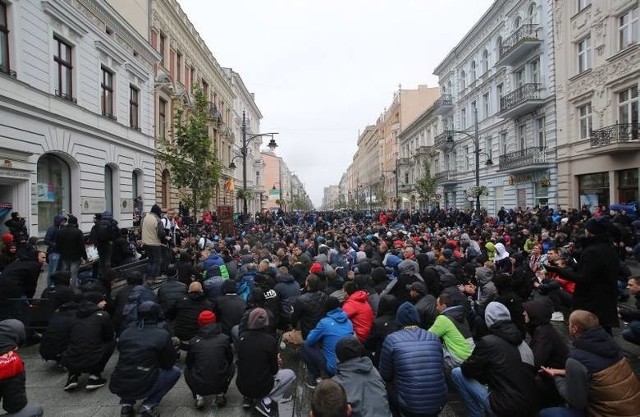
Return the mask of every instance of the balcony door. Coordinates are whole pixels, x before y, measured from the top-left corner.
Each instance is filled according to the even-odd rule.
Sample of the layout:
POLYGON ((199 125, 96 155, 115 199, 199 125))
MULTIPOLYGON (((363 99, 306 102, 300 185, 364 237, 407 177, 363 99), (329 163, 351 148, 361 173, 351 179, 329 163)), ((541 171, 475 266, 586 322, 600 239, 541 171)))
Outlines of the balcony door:
POLYGON ((618 93, 619 104, 618 105, 618 119, 620 124, 622 125, 619 131, 620 136, 628 136, 623 139, 629 140, 639 139, 638 129, 639 131, 640 110, 638 94, 638 86, 634 86, 618 93))

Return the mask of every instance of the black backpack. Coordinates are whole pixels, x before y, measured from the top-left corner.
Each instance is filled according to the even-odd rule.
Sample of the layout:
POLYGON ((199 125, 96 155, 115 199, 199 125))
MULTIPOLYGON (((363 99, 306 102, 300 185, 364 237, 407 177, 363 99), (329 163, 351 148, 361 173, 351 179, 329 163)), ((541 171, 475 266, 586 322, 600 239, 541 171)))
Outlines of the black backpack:
POLYGON ((108 242, 114 240, 118 235, 118 229, 115 223, 112 219, 102 219, 96 226, 96 239, 100 242, 108 242))

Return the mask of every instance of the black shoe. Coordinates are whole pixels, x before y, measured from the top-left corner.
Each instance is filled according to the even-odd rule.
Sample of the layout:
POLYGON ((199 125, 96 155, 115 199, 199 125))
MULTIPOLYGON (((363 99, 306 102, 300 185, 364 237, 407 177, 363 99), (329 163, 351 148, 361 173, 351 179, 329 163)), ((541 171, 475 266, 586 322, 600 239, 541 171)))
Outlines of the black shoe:
POLYGON ((305 383, 309 388, 314 389, 317 387, 318 383, 318 382, 317 378, 312 375, 309 374, 306 379, 305 383))
POLYGON ((247 397, 243 397, 242 406, 245 409, 249 409, 253 407, 253 403, 252 399, 247 397))
POLYGON ((142 417, 159 417, 160 415, 159 410, 158 412, 157 407, 150 408, 150 409, 143 407, 143 409, 139 415, 142 417))
POLYGON ((66 391, 70 391, 78 387, 78 375, 72 374, 70 374, 64 387, 65 392, 66 391))
POLYGON ((133 405, 127 404, 126 404, 122 406, 121 411, 121 417, 134 417, 135 415, 135 411, 133 405))
POLYGON ((217 395, 215 399, 215 405, 220 408, 225 406, 227 403, 227 399, 225 395, 223 394, 219 394, 221 395, 217 395))
POLYGON ((95 390, 105 385, 107 381, 103 378, 100 376, 90 375, 87 382, 86 389, 90 391, 95 390))
POLYGON ((261 400, 256 404, 255 409, 257 411, 261 414, 266 417, 275 417, 277 414, 276 406, 274 401, 269 400, 269 404, 265 403, 264 399, 262 400, 261 400))

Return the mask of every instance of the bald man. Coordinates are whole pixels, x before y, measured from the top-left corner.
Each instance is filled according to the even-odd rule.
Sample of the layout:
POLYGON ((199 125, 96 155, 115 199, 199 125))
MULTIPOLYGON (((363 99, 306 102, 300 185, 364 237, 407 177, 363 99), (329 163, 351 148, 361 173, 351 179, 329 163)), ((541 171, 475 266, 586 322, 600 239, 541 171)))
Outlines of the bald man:
POLYGON ((621 349, 600 324, 598 319, 593 313, 583 310, 576 310, 569 316, 569 333, 574 342, 564 369, 542 368, 543 373, 554 378, 557 389, 569 406, 543 409, 540 413, 539 417, 562 416, 608 415, 623 416, 636 416, 640 407, 640 383, 623 354, 621 349))

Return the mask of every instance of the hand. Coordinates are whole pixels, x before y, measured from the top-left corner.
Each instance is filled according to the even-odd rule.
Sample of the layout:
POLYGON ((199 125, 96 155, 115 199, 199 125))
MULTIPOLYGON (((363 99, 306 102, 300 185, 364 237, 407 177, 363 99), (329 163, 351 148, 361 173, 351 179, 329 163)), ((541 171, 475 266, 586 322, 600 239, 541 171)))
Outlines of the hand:
POLYGON ((281 356, 279 352, 277 356, 278 366, 281 367, 282 367, 283 361, 281 356))
POLYGON ((566 374, 566 371, 563 369, 558 369, 547 367, 541 366, 539 372, 546 375, 553 377, 558 376, 563 376, 563 378, 566 374))

